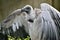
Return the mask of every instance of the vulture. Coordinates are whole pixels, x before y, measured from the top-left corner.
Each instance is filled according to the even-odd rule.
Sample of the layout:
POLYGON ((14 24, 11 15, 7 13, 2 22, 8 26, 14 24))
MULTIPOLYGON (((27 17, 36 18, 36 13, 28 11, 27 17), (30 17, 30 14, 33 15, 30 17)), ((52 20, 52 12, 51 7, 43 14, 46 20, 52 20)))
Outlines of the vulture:
POLYGON ((29 5, 27 5, 20 9, 18 9, 12 12, 6 19, 1 22, 0 27, 0 33, 5 34, 3 35, 8 35, 6 34, 13 36, 24 38, 29 35, 31 39, 32 40, 60 40, 60 30, 59 32, 60 28, 60 12, 56 9, 50 5, 46 3, 41 3, 40 6, 42 8, 37 8, 33 9, 33 7, 29 5))

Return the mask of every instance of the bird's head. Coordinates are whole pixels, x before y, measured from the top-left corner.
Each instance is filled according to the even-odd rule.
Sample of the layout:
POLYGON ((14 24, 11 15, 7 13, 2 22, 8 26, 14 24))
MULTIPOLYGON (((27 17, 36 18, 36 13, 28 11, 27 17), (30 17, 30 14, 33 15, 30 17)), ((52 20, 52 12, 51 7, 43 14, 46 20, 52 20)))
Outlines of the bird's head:
POLYGON ((24 6, 21 10, 21 12, 25 12, 25 19, 31 22, 33 22, 34 18, 35 18, 35 14, 33 9, 32 6, 28 5, 24 6))

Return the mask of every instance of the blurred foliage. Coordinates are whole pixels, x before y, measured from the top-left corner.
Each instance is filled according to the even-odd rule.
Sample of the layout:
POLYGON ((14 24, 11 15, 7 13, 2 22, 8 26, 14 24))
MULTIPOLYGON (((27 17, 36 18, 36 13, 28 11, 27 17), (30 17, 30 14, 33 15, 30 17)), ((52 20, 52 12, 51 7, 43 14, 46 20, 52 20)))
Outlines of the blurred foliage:
POLYGON ((30 40, 30 37, 28 35, 27 38, 24 38, 22 39, 18 37, 19 38, 13 37, 8 35, 8 40, 30 40))

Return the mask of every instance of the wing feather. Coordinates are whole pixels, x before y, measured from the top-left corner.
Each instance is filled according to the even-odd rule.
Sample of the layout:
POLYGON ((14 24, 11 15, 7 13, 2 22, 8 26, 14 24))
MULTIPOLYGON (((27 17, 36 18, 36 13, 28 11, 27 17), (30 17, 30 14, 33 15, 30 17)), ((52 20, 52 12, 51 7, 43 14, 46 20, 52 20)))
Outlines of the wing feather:
POLYGON ((58 35, 59 39, 60 40, 60 12, 56 9, 50 5, 46 3, 42 3, 41 6, 41 10, 48 11, 50 12, 51 17, 53 20, 57 28, 58 35))

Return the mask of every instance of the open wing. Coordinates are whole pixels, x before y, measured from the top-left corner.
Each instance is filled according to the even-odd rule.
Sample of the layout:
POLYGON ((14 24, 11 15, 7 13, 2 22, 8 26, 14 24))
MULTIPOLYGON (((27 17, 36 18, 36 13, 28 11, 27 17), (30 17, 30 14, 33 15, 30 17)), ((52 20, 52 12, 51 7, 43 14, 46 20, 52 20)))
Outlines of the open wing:
POLYGON ((56 26, 57 27, 59 40, 60 40, 60 12, 48 4, 46 3, 42 3, 41 6, 41 10, 45 10, 49 11, 52 18, 56 26))
POLYGON ((26 37, 30 34, 28 34, 29 32, 28 26, 27 17, 26 16, 29 15, 30 11, 32 11, 33 7, 32 9, 30 5, 27 5, 21 9, 18 9, 12 12, 13 13, 9 15, 6 19, 1 22, 1 33, 6 34, 8 34, 12 36, 21 37, 21 38, 26 37), (27 14, 28 15, 26 15, 26 14, 27 14))
MULTIPOLYGON (((49 18, 50 21, 52 19, 55 25, 56 25, 57 31, 55 31, 59 34, 58 35, 59 40, 60 40, 60 12, 54 8, 50 5, 46 3, 42 3, 41 6, 41 10, 44 11, 48 11, 51 17, 51 19, 49 18)), ((47 15, 46 13, 47 17, 49 16, 47 15)))

